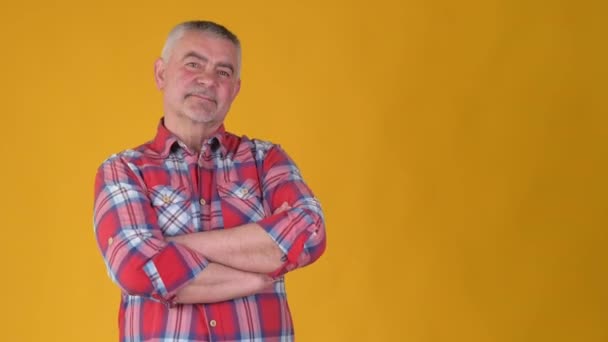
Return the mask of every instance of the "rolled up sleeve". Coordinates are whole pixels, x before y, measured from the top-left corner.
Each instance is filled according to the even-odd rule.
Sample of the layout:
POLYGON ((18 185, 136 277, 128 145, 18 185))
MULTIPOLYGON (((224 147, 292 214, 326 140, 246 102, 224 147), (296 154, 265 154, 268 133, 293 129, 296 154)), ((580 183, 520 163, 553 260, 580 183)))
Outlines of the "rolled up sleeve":
POLYGON ((125 293, 154 298, 165 303, 171 303, 177 291, 197 276, 209 263, 202 255, 181 245, 165 241, 163 234, 157 223, 157 217, 144 188, 142 179, 135 173, 126 160, 115 156, 103 163, 98 170, 95 183, 94 224, 95 236, 110 277, 125 293))
POLYGON ((304 181, 298 168, 293 161, 280 147, 275 145, 266 153, 261 166, 262 170, 261 177, 264 198, 272 213, 285 202, 289 203, 290 209, 280 213, 269 216, 257 222, 269 235, 275 242, 284 254, 284 264, 270 276, 277 277, 295 269, 305 266, 314 262, 322 255, 326 247, 326 240, 324 216, 321 206, 318 200, 304 181))

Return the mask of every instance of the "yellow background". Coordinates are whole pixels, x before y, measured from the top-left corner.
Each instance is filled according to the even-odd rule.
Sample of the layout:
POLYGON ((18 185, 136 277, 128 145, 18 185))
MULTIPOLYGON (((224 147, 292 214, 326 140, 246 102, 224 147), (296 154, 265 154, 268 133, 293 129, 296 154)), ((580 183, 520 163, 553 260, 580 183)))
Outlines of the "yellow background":
POLYGON ((325 207, 328 230, 328 250, 318 263, 288 276, 288 288, 299 341, 608 341, 607 210, 608 87, 606 1, 443 0, 309 1, 181 1, 136 2, 111 0, 95 4, 79 1, 5 1, 0 5, 2 138, 0 263, 2 304, 0 323, 2 341, 116 341, 118 289, 110 282, 95 244, 92 225, 93 178, 97 167, 108 155, 151 139, 161 114, 161 99, 154 85, 152 67, 169 29, 182 20, 204 18, 224 23, 241 37, 244 50, 243 86, 226 123, 229 130, 278 142, 292 155, 325 207))

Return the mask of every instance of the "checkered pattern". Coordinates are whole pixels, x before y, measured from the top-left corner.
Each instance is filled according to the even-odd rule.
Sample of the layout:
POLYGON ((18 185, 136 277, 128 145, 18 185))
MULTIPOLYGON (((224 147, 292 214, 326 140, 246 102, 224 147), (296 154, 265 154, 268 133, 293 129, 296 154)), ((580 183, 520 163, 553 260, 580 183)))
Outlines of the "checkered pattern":
POLYGON ((293 327, 285 292, 284 273, 314 262, 325 250, 325 234, 323 214, 319 203, 303 180, 297 167, 279 146, 227 133, 223 127, 203 145, 200 155, 193 154, 164 127, 161 120, 155 140, 112 156, 101 165, 96 176, 94 222, 96 238, 111 278, 121 288, 122 298, 119 313, 120 341, 293 341, 293 327), (168 304, 179 290, 198 275, 209 264, 204 256, 183 246, 165 241, 164 237, 238 226, 249 222, 256 222, 263 227, 285 254, 285 264, 272 275, 279 279, 271 289, 259 294, 213 304, 177 305, 168 304), (286 200, 293 208, 278 214, 271 214, 286 200))

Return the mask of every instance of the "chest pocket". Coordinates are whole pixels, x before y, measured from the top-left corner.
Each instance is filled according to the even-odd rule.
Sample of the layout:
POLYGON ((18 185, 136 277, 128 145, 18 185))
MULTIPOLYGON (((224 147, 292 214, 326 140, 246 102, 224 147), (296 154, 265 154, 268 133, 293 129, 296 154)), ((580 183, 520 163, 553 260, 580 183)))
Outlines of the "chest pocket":
POLYGON ((157 221, 164 235, 169 236, 180 235, 191 231, 191 222, 192 218, 191 211, 191 202, 187 192, 183 189, 162 185, 152 187, 149 193, 150 201, 157 215, 157 221))
POLYGON ((261 191, 259 184, 257 180, 248 178, 241 181, 225 182, 218 185, 218 192, 221 199, 222 212, 224 221, 224 227, 227 228, 258 221, 265 217, 261 191))

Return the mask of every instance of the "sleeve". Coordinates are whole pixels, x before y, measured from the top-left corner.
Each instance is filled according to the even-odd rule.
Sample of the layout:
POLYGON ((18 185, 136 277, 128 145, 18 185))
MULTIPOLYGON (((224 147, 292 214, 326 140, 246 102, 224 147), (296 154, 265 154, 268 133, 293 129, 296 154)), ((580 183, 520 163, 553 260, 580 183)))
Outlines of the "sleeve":
POLYGON ((270 236, 284 253, 284 264, 270 275, 276 278, 295 269, 308 265, 315 261, 324 253, 326 245, 326 239, 324 217, 320 204, 304 181, 299 170, 291 158, 278 146, 274 145, 266 154, 261 164, 261 180, 264 198, 272 213, 285 201, 290 205, 291 209, 278 214, 271 215, 257 222, 270 236))
POLYGON ((127 294, 151 297, 170 305, 178 290, 192 280, 207 266, 208 262, 203 256, 183 246, 165 241, 163 234, 157 223, 157 217, 139 177, 124 159, 115 156, 102 164, 98 170, 95 181, 94 228, 97 241, 111 279, 127 294))

